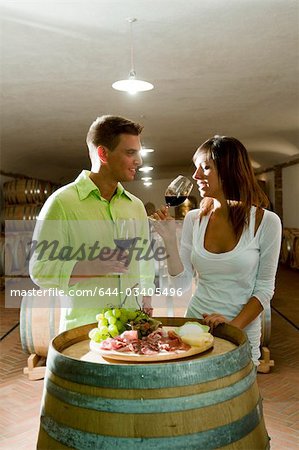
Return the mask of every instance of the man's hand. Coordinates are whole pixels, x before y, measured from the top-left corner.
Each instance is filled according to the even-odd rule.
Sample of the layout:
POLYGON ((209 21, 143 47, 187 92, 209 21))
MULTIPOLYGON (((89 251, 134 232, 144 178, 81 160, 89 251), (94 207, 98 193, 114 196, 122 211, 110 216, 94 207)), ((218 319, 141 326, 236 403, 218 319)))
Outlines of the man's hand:
POLYGON ((97 259, 91 261, 87 260, 83 261, 79 261, 75 266, 72 273, 70 283, 72 285, 85 278, 94 278, 104 276, 110 274, 110 275, 127 273, 128 269, 126 263, 126 258, 120 258, 120 251, 111 250, 110 255, 105 253, 105 260, 97 259))

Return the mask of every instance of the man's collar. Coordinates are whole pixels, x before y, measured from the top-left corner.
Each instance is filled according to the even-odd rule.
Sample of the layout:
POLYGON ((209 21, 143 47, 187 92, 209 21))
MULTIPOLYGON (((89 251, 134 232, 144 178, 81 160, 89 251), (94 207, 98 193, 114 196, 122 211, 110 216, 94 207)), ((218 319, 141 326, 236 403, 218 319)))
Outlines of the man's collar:
POLYGON ((98 188, 92 181, 89 177, 90 173, 91 172, 87 170, 83 170, 76 179, 75 182, 76 188, 77 186, 78 193, 80 200, 83 200, 88 197, 91 192, 94 191, 98 191, 100 196, 100 193, 98 188))
POLYGON ((133 197, 131 193, 125 190, 121 183, 119 182, 117 186, 116 192, 115 195, 117 197, 121 197, 119 196, 124 195, 126 196, 131 200, 133 200, 133 197))
MULTIPOLYGON (((90 174, 91 172, 87 170, 83 170, 79 175, 75 181, 75 182, 80 200, 82 200, 88 197, 91 192, 96 191, 98 192, 99 196, 101 196, 101 193, 99 189, 93 182, 90 178, 90 174)), ((116 191, 114 195, 119 198, 120 196, 124 195, 128 197, 128 199, 133 200, 133 196, 129 192, 125 190, 121 183, 118 183, 116 191)))

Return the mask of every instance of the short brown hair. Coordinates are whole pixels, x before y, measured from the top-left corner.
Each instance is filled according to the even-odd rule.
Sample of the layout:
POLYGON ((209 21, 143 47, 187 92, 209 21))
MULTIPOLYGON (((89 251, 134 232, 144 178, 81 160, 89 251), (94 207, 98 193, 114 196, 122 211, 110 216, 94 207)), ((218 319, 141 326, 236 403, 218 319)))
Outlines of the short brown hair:
POLYGON ((116 116, 108 115, 104 115, 97 118, 91 125, 87 134, 86 142, 90 151, 92 148, 96 148, 102 145, 108 148, 112 151, 118 145, 119 141, 119 135, 124 134, 139 135, 144 127, 137 123, 135 123, 125 118, 116 116))

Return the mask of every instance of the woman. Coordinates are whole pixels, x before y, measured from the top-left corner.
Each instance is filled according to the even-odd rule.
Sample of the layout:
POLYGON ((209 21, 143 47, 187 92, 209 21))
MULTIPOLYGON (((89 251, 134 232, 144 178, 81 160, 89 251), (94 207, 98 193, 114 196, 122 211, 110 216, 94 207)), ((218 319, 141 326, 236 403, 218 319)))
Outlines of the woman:
POLYGON ((155 227, 164 240, 168 257, 168 269, 175 287, 189 289, 195 268, 197 274, 197 286, 186 313, 186 317, 202 318, 212 329, 222 322, 230 323, 246 331, 251 345, 253 362, 258 365, 261 330, 260 312, 269 305, 273 294, 281 241, 281 222, 276 214, 266 209, 268 200, 256 181, 247 151, 236 138, 215 136, 201 145, 195 153, 193 159, 196 169, 193 177, 196 181, 202 199, 199 209, 190 211, 185 217, 182 233, 180 256, 177 248, 174 221, 170 216, 167 208, 163 207, 153 215, 155 227))

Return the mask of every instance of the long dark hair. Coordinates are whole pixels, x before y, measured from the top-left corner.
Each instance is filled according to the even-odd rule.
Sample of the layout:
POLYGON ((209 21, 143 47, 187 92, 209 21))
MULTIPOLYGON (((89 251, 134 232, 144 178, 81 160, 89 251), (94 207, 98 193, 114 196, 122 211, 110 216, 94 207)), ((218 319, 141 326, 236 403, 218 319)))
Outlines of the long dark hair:
MULTIPOLYGON (((229 216, 235 232, 237 236, 241 233, 245 225, 249 225, 250 210, 252 206, 268 208, 269 204, 269 200, 259 185, 254 173, 247 151, 243 144, 238 140, 232 137, 220 136, 215 136, 202 144, 195 153, 193 159, 195 161, 201 152, 206 152, 207 158, 213 161, 217 170, 224 194, 228 202, 229 210, 229 216)), ((213 198, 204 198, 200 204, 200 216, 208 214, 213 208, 213 198)))

